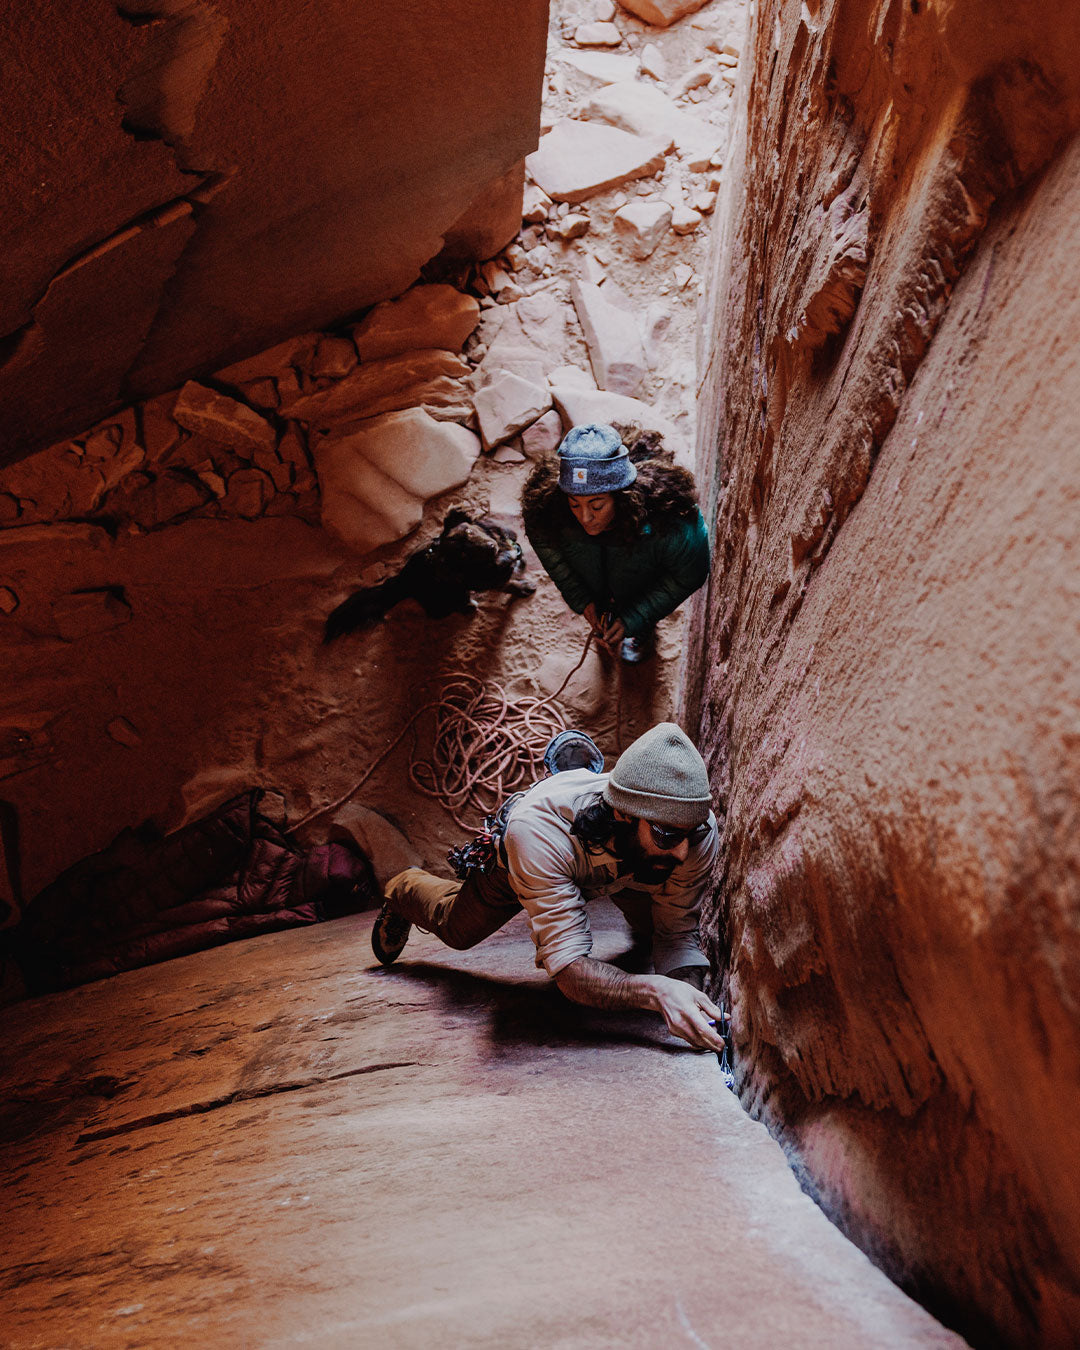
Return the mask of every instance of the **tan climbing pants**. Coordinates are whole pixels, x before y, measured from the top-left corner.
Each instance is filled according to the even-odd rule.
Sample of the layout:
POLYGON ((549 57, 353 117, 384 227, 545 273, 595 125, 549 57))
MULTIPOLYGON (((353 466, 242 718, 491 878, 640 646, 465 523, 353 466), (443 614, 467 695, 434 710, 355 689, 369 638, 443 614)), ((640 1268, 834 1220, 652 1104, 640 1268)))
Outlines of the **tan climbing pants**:
MULTIPOLYGON (((504 926, 522 907, 511 886, 507 871, 500 863, 486 873, 475 871, 464 881, 443 879, 418 868, 409 868, 391 878, 384 892, 396 911, 413 923, 438 937, 447 945, 459 950, 471 948, 504 926)), ((648 941, 652 937, 651 897, 646 893, 626 889, 610 897, 626 918, 637 941, 648 941)))
POLYGON ((416 925, 440 938, 448 946, 461 950, 472 947, 504 926, 522 907, 511 887, 505 867, 497 865, 486 873, 474 871, 466 881, 445 880, 418 868, 409 868, 389 880, 385 893, 395 910, 416 925))

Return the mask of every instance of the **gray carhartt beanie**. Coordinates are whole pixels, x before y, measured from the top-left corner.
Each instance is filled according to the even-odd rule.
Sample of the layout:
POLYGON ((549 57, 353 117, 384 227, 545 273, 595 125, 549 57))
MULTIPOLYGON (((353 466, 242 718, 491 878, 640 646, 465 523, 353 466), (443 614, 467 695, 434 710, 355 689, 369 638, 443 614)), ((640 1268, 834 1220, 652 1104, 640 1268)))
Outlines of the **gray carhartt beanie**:
POLYGON ((602 794, 609 805, 629 815, 672 827, 689 830, 703 823, 708 817, 711 805, 710 783, 704 763, 697 749, 677 725, 667 722, 658 724, 638 738, 623 752, 612 769, 602 794))
POLYGON ((582 496, 595 495, 623 490, 636 480, 636 469, 629 459, 628 452, 617 431, 612 426, 601 424, 585 424, 571 429, 561 443, 558 454, 560 463, 559 488, 569 495, 582 496))

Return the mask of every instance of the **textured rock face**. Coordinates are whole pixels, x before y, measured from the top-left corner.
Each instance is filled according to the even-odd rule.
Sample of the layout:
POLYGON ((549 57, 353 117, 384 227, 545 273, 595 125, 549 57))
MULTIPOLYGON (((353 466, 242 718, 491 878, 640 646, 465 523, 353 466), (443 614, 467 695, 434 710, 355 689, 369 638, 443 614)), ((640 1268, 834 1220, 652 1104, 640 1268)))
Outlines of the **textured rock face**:
POLYGON ((33 0, 0 15, 0 44, 20 57, 9 69, 0 132, 6 205, 0 225, 0 463, 79 430, 126 402, 165 390, 259 351, 285 336, 332 324, 411 285, 423 265, 444 248, 461 258, 491 256, 520 225, 521 160, 536 145, 547 4, 534 0, 510 7, 488 0, 375 9, 338 0, 313 8, 297 0, 266 7, 249 0, 142 0, 127 7, 95 0, 76 6, 33 0))
POLYGON ((709 293, 700 464, 718 463, 711 504, 717 534, 713 582, 696 621, 709 653, 688 698, 727 807, 727 860, 710 923, 730 988, 743 1101, 782 1137, 824 1207, 892 1274, 980 1344, 1071 1345, 1080 1342, 1080 1026, 1080 806, 1080 584, 1073 550, 1080 493, 1080 284, 1080 146, 1077 142, 1080 16, 1073 6, 854 1, 793 6, 766 0, 752 25, 746 123, 735 135, 709 293))

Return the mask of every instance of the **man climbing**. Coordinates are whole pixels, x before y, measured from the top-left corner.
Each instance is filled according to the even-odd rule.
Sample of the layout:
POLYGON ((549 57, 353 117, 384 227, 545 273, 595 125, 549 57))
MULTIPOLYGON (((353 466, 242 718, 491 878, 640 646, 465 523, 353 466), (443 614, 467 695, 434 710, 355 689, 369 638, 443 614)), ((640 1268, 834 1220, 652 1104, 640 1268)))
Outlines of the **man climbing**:
POLYGON ((524 907, 537 951, 536 959, 567 998, 590 1007, 656 1010, 661 1013, 670 1031, 696 1047, 721 1051, 724 1041, 709 1020, 721 1018, 721 1010, 701 991, 708 963, 699 946, 698 921, 703 892, 717 851, 717 833, 707 772, 698 751, 677 725, 662 722, 631 743, 607 775, 582 768, 554 774, 508 802, 502 813, 497 850, 485 869, 471 868, 462 882, 448 881, 411 867, 391 878, 372 935, 373 951, 386 966, 400 956, 414 923, 456 949, 470 948, 499 929, 524 907), (654 974, 628 974, 608 962, 594 959, 586 902, 609 893, 637 933, 651 932, 654 974))

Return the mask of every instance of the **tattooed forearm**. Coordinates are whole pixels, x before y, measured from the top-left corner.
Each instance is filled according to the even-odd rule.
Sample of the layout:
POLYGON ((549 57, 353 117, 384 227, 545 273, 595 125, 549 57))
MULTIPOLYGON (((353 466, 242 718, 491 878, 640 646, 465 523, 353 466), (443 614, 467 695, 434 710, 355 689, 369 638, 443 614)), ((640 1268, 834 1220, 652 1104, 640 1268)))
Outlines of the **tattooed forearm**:
POLYGON ((653 1009, 657 1007, 652 979, 647 976, 627 974, 609 963, 581 956, 555 976, 555 982, 562 993, 571 1000, 592 1007, 604 1009, 653 1009))

